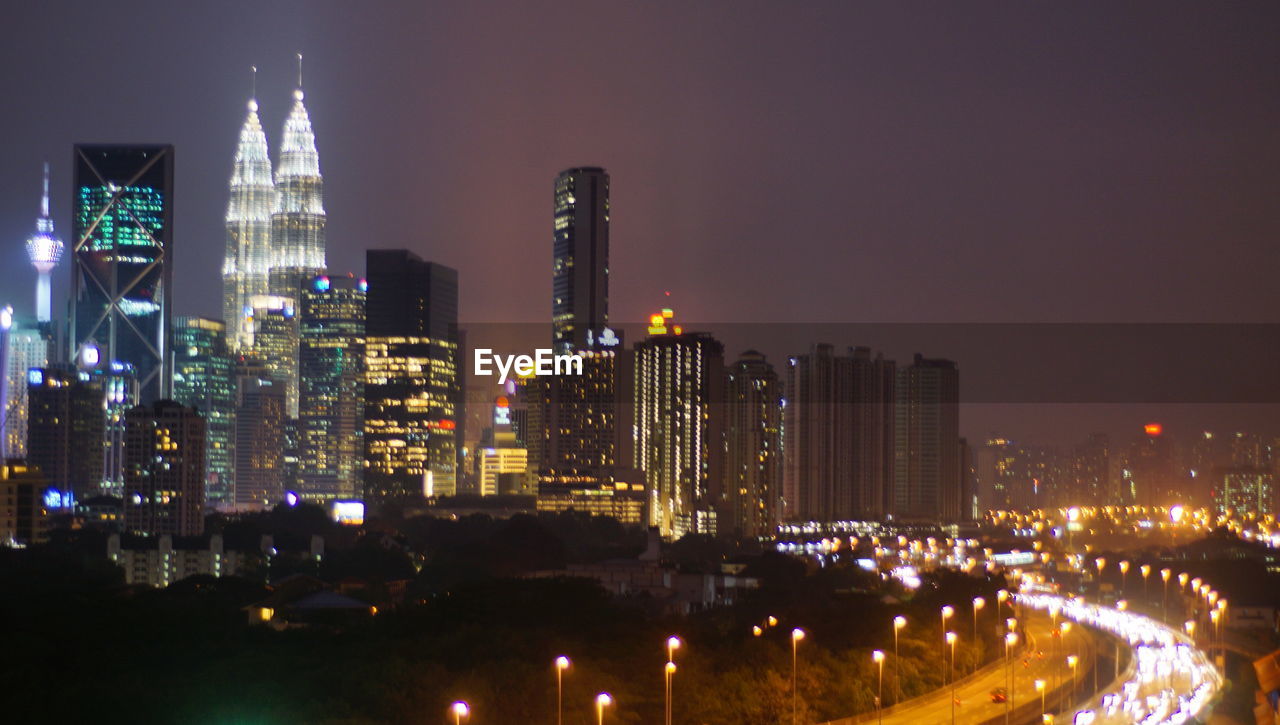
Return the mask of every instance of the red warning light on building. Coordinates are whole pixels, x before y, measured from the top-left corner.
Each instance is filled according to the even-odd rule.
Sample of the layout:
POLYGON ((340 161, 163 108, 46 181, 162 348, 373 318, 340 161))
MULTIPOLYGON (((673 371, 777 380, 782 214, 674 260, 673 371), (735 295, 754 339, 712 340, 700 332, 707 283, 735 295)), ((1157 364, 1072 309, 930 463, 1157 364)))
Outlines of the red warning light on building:
POLYGON ((1156 437, 1161 435, 1163 431, 1163 428, 1162 424, 1156 423, 1149 423, 1144 426, 1144 430, 1147 435, 1152 437, 1156 437))

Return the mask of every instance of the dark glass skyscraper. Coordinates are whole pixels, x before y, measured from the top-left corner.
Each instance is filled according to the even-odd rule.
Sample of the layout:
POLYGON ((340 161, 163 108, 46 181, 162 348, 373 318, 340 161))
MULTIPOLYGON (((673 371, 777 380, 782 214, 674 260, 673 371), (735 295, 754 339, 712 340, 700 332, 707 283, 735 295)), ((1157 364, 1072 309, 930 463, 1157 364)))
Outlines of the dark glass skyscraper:
POLYGON ((152 401, 169 395, 168 349, 170 336, 170 306, 167 300, 172 284, 173 147, 165 145, 76 145, 74 151, 73 200, 72 359, 81 360, 83 347, 95 347, 101 352, 92 355, 104 364, 115 361, 131 364, 138 373, 142 401, 152 401))
POLYGON ((579 167, 562 171, 555 180, 553 230, 554 234, 553 283, 552 303, 554 347, 557 353, 586 348, 589 335, 600 335, 608 323, 609 188, 610 178, 604 169, 596 167, 579 167))
POLYGON ((299 494, 305 499, 315 501, 358 498, 362 494, 365 345, 365 301, 367 286, 365 280, 352 277, 317 276, 301 291, 298 313, 300 332, 300 408, 298 427, 299 494))
POLYGON ((205 500, 213 507, 230 507, 233 502, 234 483, 232 465, 232 450, 236 391, 234 375, 234 361, 228 350, 226 327, 222 321, 198 317, 176 317, 173 338, 173 400, 200 411, 206 422, 205 472, 205 500))
POLYGON ((39 468, 51 486, 63 491, 71 491, 77 500, 83 500, 99 494, 104 474, 104 392, 100 382, 69 367, 32 368, 28 374, 28 463, 39 468))
POLYGON ((365 420, 364 433, 365 501, 373 506, 392 501, 411 503, 456 493, 459 444, 463 401, 459 353, 458 308, 458 276, 456 270, 431 262, 425 262, 406 250, 371 250, 367 252, 365 420))

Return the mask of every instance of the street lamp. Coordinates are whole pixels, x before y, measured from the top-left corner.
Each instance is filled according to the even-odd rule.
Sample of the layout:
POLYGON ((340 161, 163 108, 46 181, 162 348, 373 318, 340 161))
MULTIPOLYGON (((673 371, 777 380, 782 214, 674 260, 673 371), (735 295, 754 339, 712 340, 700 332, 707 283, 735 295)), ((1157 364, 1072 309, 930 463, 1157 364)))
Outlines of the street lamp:
POLYGON ((1016 685, 1016 678, 1011 678, 1012 662, 1010 658, 1010 649, 1017 644, 1018 636, 1016 633, 1011 631, 1006 634, 1005 639, 1006 679, 1006 685, 1008 696, 1006 702, 1006 725, 1009 723, 1010 713, 1013 704, 1016 685))
POLYGON ((1119 561, 1119 568, 1122 575, 1122 591, 1127 591, 1127 572, 1130 567, 1130 563, 1126 560, 1119 561))
POLYGON ((1147 564, 1142 564, 1139 569, 1141 575, 1143 579, 1143 594, 1144 602, 1148 597, 1148 578, 1151 572, 1151 567, 1147 564))
POLYGON ((595 700, 597 717, 597 725, 603 725, 605 708, 613 704, 613 699, 607 692, 602 692, 597 695, 595 700))
POLYGON ((673 718, 673 680, 677 667, 673 661, 668 661, 664 667, 664 674, 666 690, 665 717, 665 721, 666 725, 671 725, 673 718))
POLYGON ((561 655, 555 659, 554 664, 556 673, 557 691, 557 721, 558 725, 563 725, 563 693, 562 680, 564 671, 568 669, 571 663, 569 657, 561 655))
POLYGON ((945 640, 950 647, 951 659, 950 673, 951 687, 951 717, 953 725, 955 721, 955 644, 958 638, 955 632, 949 631, 945 633, 945 640))
POLYGON ((752 632, 753 636, 758 637, 762 636, 763 632, 762 628, 758 625, 753 625, 752 632))
POLYGON ((1076 685, 1076 674, 1078 662, 1078 655, 1072 654, 1067 656, 1067 664, 1071 671, 1072 677, 1072 698, 1075 699, 1077 690, 1076 685))
POLYGON ((895 699, 895 704, 901 700, 902 694, 900 675, 899 642, 899 632, 906 626, 907 622, 906 617, 898 615, 894 618, 893 623, 895 649, 894 670, 895 690, 896 694, 895 699))
POLYGON ((792 725, 796 725, 797 719, 797 656, 798 644, 805 636, 805 632, 799 628, 794 628, 791 633, 792 651, 792 721, 792 725))
POLYGON ((978 613, 985 605, 985 599, 979 595, 972 600, 973 610, 973 638, 976 643, 978 638, 977 631, 977 621, 978 613))
POLYGON ((877 701, 878 723, 883 723, 883 665, 885 657, 884 653, 879 650, 874 650, 872 654, 872 659, 878 666, 879 675, 878 676, 878 690, 877 701))
POLYGON ((1162 580, 1162 617, 1167 623, 1167 591, 1168 583, 1171 575, 1171 571, 1169 568, 1165 568, 1160 571, 1160 575, 1162 580))
POLYGON ((667 658, 668 661, 674 661, 674 651, 680 648, 682 642, 678 636, 671 636, 666 640, 667 658))
POLYGON ((946 625, 947 621, 954 613, 954 608, 950 605, 944 605, 941 609, 941 620, 943 633, 943 647, 942 654, 944 669, 944 684, 946 684, 945 669, 945 662, 947 641, 946 636, 946 625))
POLYGON ((460 725, 463 719, 469 717, 469 705, 464 701, 455 701, 450 707, 450 712, 453 716, 456 725, 460 725))
POLYGON ((1042 706, 1042 721, 1046 710, 1046 705, 1045 701, 1046 691, 1046 682, 1042 679, 1036 679, 1034 682, 1035 690, 1041 694, 1042 706))

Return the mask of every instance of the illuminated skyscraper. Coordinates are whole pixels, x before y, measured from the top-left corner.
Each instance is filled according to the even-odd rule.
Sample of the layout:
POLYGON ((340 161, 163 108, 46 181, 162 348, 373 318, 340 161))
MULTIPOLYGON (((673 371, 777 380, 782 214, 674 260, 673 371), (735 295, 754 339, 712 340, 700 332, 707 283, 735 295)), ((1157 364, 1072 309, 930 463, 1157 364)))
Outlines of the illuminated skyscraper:
POLYGON ((364 479, 365 502, 374 506, 388 502, 417 503, 424 498, 453 495, 456 491, 462 394, 457 318, 458 302, 458 272, 437 263, 425 262, 406 250, 371 250, 367 252, 366 382, 365 386, 364 479))
POLYGON ((204 420, 196 410, 169 400, 163 400, 149 406, 136 406, 126 415, 124 522, 126 531, 149 536, 194 536, 203 533, 205 463, 204 459, 205 429, 204 420))
POLYGON ((223 271, 224 291, 223 312, 227 327, 227 347, 233 352, 246 349, 252 345, 252 333, 246 318, 250 313, 253 298, 267 294, 271 257, 272 214, 276 201, 266 137, 258 117, 256 100, 251 99, 235 152, 226 219, 226 253, 223 271))
POLYGON ((651 317, 650 337, 634 346, 635 444, 635 467, 644 472, 649 500, 650 523, 666 537, 680 537, 688 533, 717 534, 716 512, 720 505, 724 462, 723 410, 725 375, 722 344, 706 333, 687 333, 671 323, 671 310, 651 317))
POLYGON ((781 519, 782 468, 781 463, 782 433, 781 383, 776 372, 761 353, 753 350, 745 352, 728 370, 726 390, 724 514, 720 527, 727 533, 748 537, 773 535, 781 519))
POLYGON ((45 368, 50 362, 50 345, 47 335, 47 326, 34 327, 22 324, 12 317, 10 309, 10 326, 7 332, 7 343, 0 357, 7 356, 5 365, 0 371, 5 376, 7 384, 7 401, 0 409, 0 452, 6 458, 25 458, 27 449, 27 431, 28 409, 27 385, 28 371, 32 368, 45 368))
POLYGON ((299 86, 294 92, 294 103, 284 125, 275 176, 275 204, 271 216, 270 293, 296 300, 302 285, 325 270, 325 236, 326 216, 323 204, 323 180, 321 175, 315 138, 305 104, 299 76, 299 86))
POLYGON ((61 259, 64 247, 62 241, 55 236, 53 223, 49 215, 49 167, 46 162, 44 169, 43 192, 41 206, 41 214, 37 221, 35 233, 26 241, 26 248, 30 259, 37 272, 36 304, 37 322, 42 323, 51 322, 51 273, 61 259))
POLYGON ((367 285, 364 279, 326 275, 316 277, 302 290, 298 313, 300 332, 300 410, 298 424, 298 443, 299 493, 304 499, 318 502, 336 498, 349 499, 362 497, 365 346, 365 306, 367 285))
POLYGON ((268 368, 252 360, 242 360, 236 366, 236 411, 233 448, 234 499, 237 510, 261 510, 281 501, 284 495, 285 393, 282 385, 272 377, 268 368))
POLYGON ((299 334, 295 303, 296 298, 272 295, 255 296, 251 302, 251 324, 253 343, 249 354, 265 365, 285 393, 287 418, 298 417, 299 383, 298 372, 299 334))
POLYGON ((172 287, 173 146, 160 145, 133 146, 77 145, 74 154, 73 217, 74 253, 71 359, 79 359, 82 349, 93 344, 101 351, 101 360, 131 364, 137 372, 143 402, 150 402, 169 395, 170 296, 172 287))
POLYGON ((596 167, 580 167, 562 171, 555 180, 554 197, 553 297, 552 302, 554 348, 558 354, 586 347, 589 334, 600 335, 608 323, 609 190, 610 177, 604 169, 596 167))
POLYGON ((60 491, 71 492, 78 501, 99 494, 104 475, 104 391, 99 381, 70 367, 33 368, 27 374, 29 408, 27 462, 41 470, 50 485, 60 491))
POLYGON ((895 442, 894 481, 891 512, 896 518, 955 522, 961 517, 962 467, 959 428, 959 386, 957 365, 951 360, 928 359, 916 354, 912 365, 897 370, 895 398, 895 442))
POLYGON ((174 348, 173 397, 175 401, 198 410, 206 421, 206 445, 205 500, 210 505, 217 508, 232 506, 234 487, 231 452, 234 426, 235 398, 234 361, 227 349, 226 328, 222 321, 198 317, 183 316, 175 319, 174 348))

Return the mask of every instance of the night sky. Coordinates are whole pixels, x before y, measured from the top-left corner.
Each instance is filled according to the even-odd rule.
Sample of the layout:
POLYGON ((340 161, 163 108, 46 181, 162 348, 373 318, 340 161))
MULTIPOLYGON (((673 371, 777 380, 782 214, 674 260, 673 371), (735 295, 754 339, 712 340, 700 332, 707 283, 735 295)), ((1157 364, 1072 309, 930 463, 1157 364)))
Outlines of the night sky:
MULTIPOLYGON (((227 178, 255 63, 263 122, 274 153, 295 76, 294 52, 305 55, 305 87, 325 177, 330 266, 359 272, 368 247, 405 247, 461 270, 463 321, 544 322, 550 318, 551 179, 565 166, 602 165, 612 173, 611 317, 636 321, 669 298, 682 318, 715 322, 1276 322, 1280 296, 1280 3, 1122 3, 598 2, 120 2, 13 3, 0 30, 3 154, 0 158, 0 299, 30 313, 34 281, 21 244, 35 223, 41 161, 52 161, 55 223, 67 243, 72 142, 173 142, 176 153, 176 311, 219 316, 227 178)), ((55 314, 64 297, 70 266, 64 260, 55 287, 55 314)))

